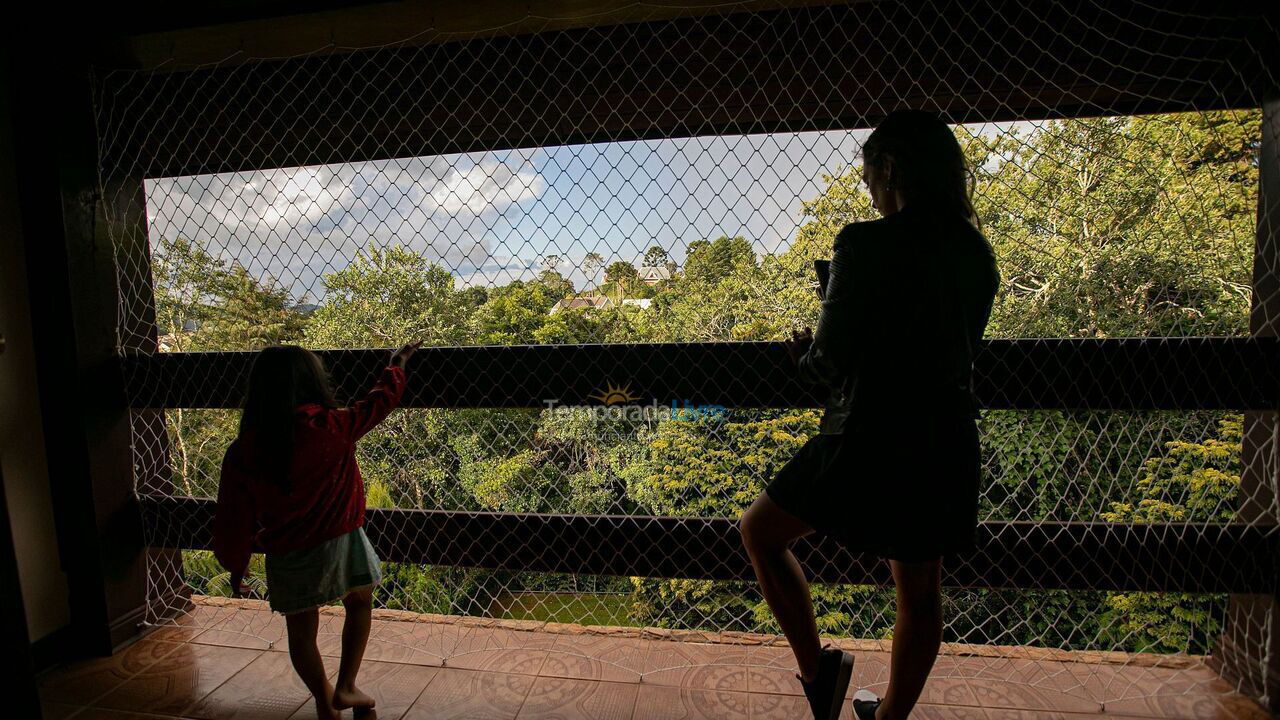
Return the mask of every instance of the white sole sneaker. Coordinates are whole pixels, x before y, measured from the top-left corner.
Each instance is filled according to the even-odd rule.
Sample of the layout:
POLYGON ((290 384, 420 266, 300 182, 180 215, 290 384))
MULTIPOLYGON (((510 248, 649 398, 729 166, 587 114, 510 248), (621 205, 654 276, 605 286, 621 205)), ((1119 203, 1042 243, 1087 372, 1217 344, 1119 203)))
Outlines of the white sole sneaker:
POLYGON ((871 706, 872 712, 872 718, 874 718, 874 711, 881 699, 869 690, 861 689, 854 693, 852 700, 853 708, 853 720, 865 720, 859 713, 858 708, 860 704, 866 704, 871 706))

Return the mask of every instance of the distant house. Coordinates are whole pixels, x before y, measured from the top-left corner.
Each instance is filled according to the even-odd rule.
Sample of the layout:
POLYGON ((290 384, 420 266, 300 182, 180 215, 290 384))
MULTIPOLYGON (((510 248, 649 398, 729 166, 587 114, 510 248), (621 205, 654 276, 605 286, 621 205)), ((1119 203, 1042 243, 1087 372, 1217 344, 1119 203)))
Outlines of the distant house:
POLYGON ((565 309, 603 309, 608 307, 614 303, 607 297, 602 295, 566 298, 559 301, 550 309, 549 314, 554 314, 559 311, 565 309))
POLYGON ((638 278, 648 286, 653 286, 660 282, 671 279, 671 271, 668 267, 662 266, 643 266, 638 269, 638 278))
POLYGON ((160 334, 157 338, 157 344, 159 352, 167 352, 178 351, 183 342, 200 329, 200 323, 193 319, 186 319, 179 330, 175 332, 160 334))
POLYGON ((623 306, 630 306, 637 307, 641 309, 647 309, 652 305, 652 300, 647 298, 641 299, 625 299, 621 302, 623 306))
POLYGON ((159 335, 157 339, 157 343, 159 352, 173 352, 179 350, 182 342, 186 337, 192 334, 190 329, 184 328, 184 330, 177 333, 167 333, 159 335))

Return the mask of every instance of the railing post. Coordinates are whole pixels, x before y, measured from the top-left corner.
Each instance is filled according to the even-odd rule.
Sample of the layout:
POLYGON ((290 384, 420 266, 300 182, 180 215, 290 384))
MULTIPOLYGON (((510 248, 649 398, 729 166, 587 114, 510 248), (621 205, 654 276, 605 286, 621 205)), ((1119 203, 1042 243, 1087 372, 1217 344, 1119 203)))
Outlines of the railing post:
MULTIPOLYGON (((118 177, 102 177, 98 212, 100 223, 115 254, 115 269, 119 291, 119 350, 127 355, 153 355, 159 352, 156 305, 149 239, 144 177, 132 173, 118 177)), ((133 486, 139 495, 170 496, 173 492, 172 468, 165 412, 159 409, 132 409, 129 414, 132 436, 133 486)), ((181 551, 154 547, 150 537, 145 537, 147 564, 146 622, 155 622, 190 609, 190 588, 185 581, 181 551)))
MULTIPOLYGON (((1214 653, 1222 675, 1272 711, 1280 711, 1280 606, 1275 595, 1236 595, 1229 598, 1225 627, 1214 653)), ((1280 336, 1280 94, 1272 94, 1263 101, 1259 175, 1258 216, 1250 325, 1251 335, 1272 337, 1280 336)), ((1280 479, 1280 413, 1271 411, 1246 413, 1242 454, 1241 499, 1236 522, 1272 526, 1277 524, 1277 486, 1280 479)), ((1275 558, 1258 558, 1259 563, 1276 563, 1275 558)))
MULTIPOLYGON (((97 272, 113 280, 110 301, 113 350, 128 357, 154 355, 159 352, 159 334, 146 202, 145 179, 142 168, 131 166, 126 168, 102 167, 96 151, 92 158, 96 173, 93 215, 95 244, 104 251, 97 272)), ((173 491, 171 456, 164 409, 129 409, 124 421, 130 434, 129 458, 131 462, 128 489, 140 495, 169 496, 173 491)), ((144 622, 156 622, 190 609, 190 589, 185 580, 181 550, 153 548, 152 538, 143 536, 146 578, 144 622)), ((86 86, 96 98, 98 87, 86 86)))

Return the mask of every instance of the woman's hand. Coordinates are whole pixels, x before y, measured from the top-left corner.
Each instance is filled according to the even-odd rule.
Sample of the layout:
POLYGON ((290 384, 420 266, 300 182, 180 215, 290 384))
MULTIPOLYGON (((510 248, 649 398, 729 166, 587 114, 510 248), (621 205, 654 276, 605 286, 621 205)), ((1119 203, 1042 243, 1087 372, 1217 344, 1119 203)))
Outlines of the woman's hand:
POLYGON ((813 334, 811 328, 807 327, 800 331, 793 330, 789 340, 784 340, 784 345, 793 363, 798 366, 801 358, 807 353, 813 341, 813 334))
POLYGON ((405 370, 408 361, 413 355, 422 345, 424 341, 416 341, 403 346, 393 354, 391 361, 391 365, 405 370))

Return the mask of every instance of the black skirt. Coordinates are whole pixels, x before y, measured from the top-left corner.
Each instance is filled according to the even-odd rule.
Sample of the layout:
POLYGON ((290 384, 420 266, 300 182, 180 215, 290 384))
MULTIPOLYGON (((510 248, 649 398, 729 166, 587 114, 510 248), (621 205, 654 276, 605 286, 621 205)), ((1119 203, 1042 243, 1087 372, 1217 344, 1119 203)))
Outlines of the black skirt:
POLYGON ((975 542, 981 462, 977 429, 973 417, 952 414, 940 416, 860 415, 850 418, 842 434, 816 435, 782 468, 766 489, 769 498, 784 510, 856 552, 866 552, 902 562, 919 562, 970 550, 975 542))

